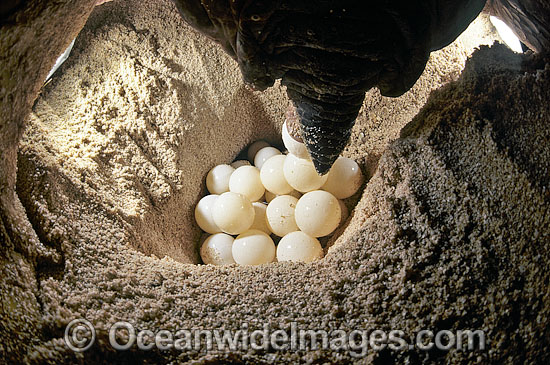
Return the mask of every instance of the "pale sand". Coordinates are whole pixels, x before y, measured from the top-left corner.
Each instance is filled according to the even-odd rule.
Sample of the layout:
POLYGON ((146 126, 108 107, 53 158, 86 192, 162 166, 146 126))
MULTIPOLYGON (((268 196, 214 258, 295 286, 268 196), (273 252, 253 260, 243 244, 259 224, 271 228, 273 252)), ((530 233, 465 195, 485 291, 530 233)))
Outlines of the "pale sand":
POLYGON ((283 263, 254 267, 217 267, 197 265, 199 230, 193 222, 193 206, 205 192, 204 176, 214 164, 229 163, 247 144, 261 137, 277 144, 288 101, 284 89, 277 85, 263 93, 249 91, 243 84, 235 63, 213 44, 185 26, 168 1, 116 1, 96 9, 77 41, 72 55, 37 100, 20 147, 17 190, 32 225, 46 249, 39 252, 37 270, 41 333, 29 349, 29 359, 50 362, 81 358, 62 344, 64 327, 72 318, 85 317, 97 327, 99 343, 83 355, 85 359, 101 362, 129 360, 138 357, 155 361, 220 358, 254 362, 291 361, 317 361, 346 362, 351 360, 349 352, 235 351, 217 354, 166 352, 113 352, 108 345, 107 328, 118 320, 128 320, 141 329, 237 328, 243 323, 270 324, 272 328, 288 328, 290 321, 310 329, 402 329, 409 335, 420 329, 485 329, 490 340, 490 352, 368 352, 367 360, 381 362, 429 359, 434 362, 483 361, 538 361, 548 356, 549 297, 547 268, 550 263, 548 169, 550 149, 547 122, 550 112, 547 102, 550 70, 520 73, 519 59, 500 48, 479 53, 460 82, 437 92, 395 143, 401 130, 425 105, 431 91, 458 77, 472 48, 495 38, 482 20, 469 30, 480 37, 463 36, 451 46, 434 54, 424 74, 412 90, 399 99, 382 98, 377 91, 369 92, 344 155, 358 160, 370 180, 363 191, 347 203, 358 204, 323 260, 310 265, 283 263))

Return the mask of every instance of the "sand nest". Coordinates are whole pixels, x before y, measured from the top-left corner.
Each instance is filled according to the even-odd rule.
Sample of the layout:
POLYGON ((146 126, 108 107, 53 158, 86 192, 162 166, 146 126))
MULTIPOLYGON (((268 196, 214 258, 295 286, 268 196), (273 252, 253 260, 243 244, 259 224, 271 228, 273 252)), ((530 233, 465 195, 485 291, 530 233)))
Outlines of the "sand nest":
POLYGON ((28 241, 37 253, 35 272, 16 269, 18 253, 11 257, 13 280, 36 282, 35 295, 3 303, 12 320, 25 317, 35 340, 26 342, 7 341, 8 358, 31 362, 91 361, 106 362, 146 359, 152 362, 224 359, 253 362, 350 362, 351 351, 307 350, 154 351, 114 351, 109 344, 108 328, 121 319, 140 329, 240 329, 245 322, 251 328, 289 329, 292 322, 305 329, 380 330, 400 329, 409 336, 420 330, 484 329, 488 343, 486 351, 368 351, 363 355, 371 362, 534 362, 548 360, 549 345, 550 184, 550 104, 550 69, 533 62, 528 64, 502 47, 484 48, 473 56, 461 77, 429 96, 430 92, 457 78, 474 46, 494 40, 482 17, 452 46, 433 54, 425 73, 412 90, 399 99, 382 98, 376 90, 368 94, 345 155, 359 161, 369 178, 345 227, 338 232, 323 260, 310 264, 281 263, 256 267, 217 267, 197 265, 199 229, 193 222, 193 206, 204 193, 204 174, 217 163, 228 163, 250 142, 261 137, 277 144, 288 101, 283 88, 278 85, 261 94, 245 88, 235 63, 217 47, 184 25, 169 1, 127 1, 97 7, 77 40, 72 56, 42 92, 33 109, 18 155, 17 191, 37 237, 28 241), (63 342, 64 327, 74 318, 87 318, 97 330, 96 344, 83 354, 72 352, 63 342))

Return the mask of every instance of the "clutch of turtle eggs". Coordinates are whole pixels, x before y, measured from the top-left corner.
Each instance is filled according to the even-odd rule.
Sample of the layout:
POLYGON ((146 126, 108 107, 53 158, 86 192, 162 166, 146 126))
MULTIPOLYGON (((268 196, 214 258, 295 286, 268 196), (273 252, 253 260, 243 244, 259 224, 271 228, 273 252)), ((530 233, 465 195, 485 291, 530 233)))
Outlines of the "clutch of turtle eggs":
POLYGON ((319 177, 304 144, 292 137, 285 121, 282 132, 283 142, 289 154, 283 154, 263 140, 255 141, 247 150, 248 160, 238 160, 229 165, 223 164, 215 166, 207 173, 206 184, 209 194, 203 197, 195 207, 195 219, 198 225, 209 236, 203 238, 200 250, 201 258, 205 264, 222 265, 230 264, 257 265, 280 261, 312 262, 323 257, 323 249, 318 238, 328 236, 347 218, 348 212, 342 200, 354 195, 365 180, 357 162, 343 156, 337 159, 328 174, 319 177), (281 238, 276 246, 272 237, 281 238))

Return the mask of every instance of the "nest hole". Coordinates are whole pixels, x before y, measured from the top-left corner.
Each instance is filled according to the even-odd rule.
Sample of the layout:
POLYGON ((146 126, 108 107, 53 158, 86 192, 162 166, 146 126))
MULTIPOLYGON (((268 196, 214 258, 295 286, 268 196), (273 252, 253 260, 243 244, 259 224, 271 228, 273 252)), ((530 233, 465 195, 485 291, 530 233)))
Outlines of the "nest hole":
MULTIPOLYGON (((280 131, 289 102, 284 87, 278 84, 264 92, 254 92, 244 85, 237 65, 221 48, 188 27, 176 13, 170 13, 170 27, 155 23, 149 28, 143 28, 149 18, 167 17, 166 7, 159 5, 148 9, 147 14, 131 7, 119 8, 113 4, 97 8, 76 40, 71 55, 43 88, 27 124, 27 132, 21 141, 19 181, 36 181, 34 161, 41 161, 40 170, 51 170, 39 182, 18 189, 22 201, 30 212, 37 210, 33 193, 50 202, 69 219, 81 219, 45 193, 52 183, 61 191, 72 190, 75 204, 100 210, 111 219, 121 222, 125 242, 138 251, 161 258, 167 256, 183 263, 200 264, 199 245, 201 231, 194 221, 194 206, 206 192, 204 179, 208 171, 217 164, 233 162, 252 141, 263 139, 281 148, 280 131)), ((430 69, 444 70, 449 74, 462 69, 461 61, 449 61, 448 54, 464 56, 468 51, 461 43, 434 56, 427 73, 408 94, 398 99, 382 98, 375 89, 368 93, 345 155, 359 162, 365 176, 371 176, 388 141, 397 138, 399 130, 418 112, 431 90, 449 81, 447 73, 434 81, 430 69)), ((345 229, 345 223, 329 238, 322 239, 325 250, 345 229)), ((361 196, 362 189, 345 203, 350 213, 361 196)), ((102 226, 96 222, 83 222, 90 231, 102 232, 102 226)), ((50 226, 37 220, 36 225, 50 226)))

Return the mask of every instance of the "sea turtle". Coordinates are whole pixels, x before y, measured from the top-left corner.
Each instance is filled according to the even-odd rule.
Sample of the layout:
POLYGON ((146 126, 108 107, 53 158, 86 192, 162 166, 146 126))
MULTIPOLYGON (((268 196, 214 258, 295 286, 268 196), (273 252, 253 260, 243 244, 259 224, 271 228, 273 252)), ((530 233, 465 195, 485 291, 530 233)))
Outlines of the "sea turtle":
POLYGON ((396 97, 410 89, 423 71, 430 53, 451 43, 483 9, 486 0, 223 0, 173 0, 182 16, 190 25, 217 41, 238 63, 245 81, 256 89, 264 90, 280 78, 296 108, 302 128, 302 137, 306 144, 318 173, 325 174, 346 145, 367 90, 378 86, 382 95, 396 97))

